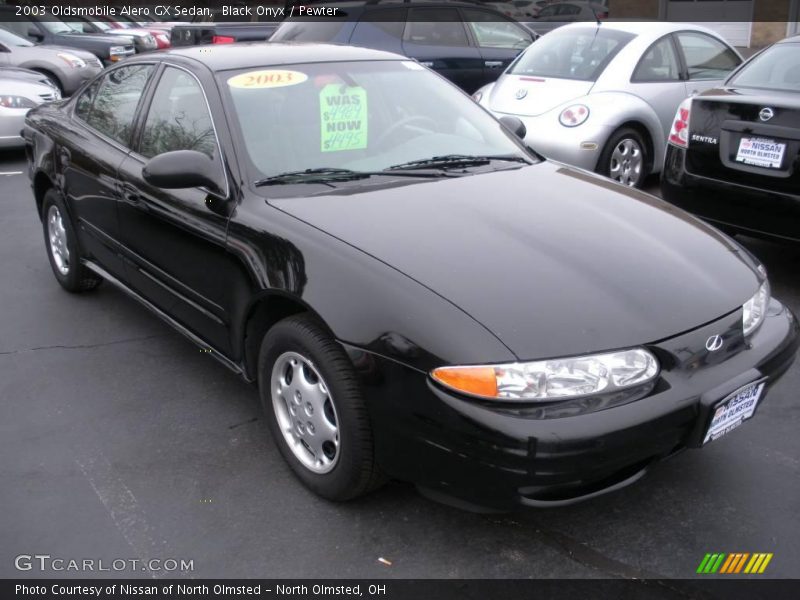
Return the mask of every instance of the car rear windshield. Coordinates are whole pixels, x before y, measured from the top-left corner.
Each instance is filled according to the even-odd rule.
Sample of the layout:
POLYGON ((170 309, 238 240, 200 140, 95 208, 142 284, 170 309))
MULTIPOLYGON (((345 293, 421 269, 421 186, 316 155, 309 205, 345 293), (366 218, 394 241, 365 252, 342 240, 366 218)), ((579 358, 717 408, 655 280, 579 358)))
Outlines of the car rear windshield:
POLYGON ((800 91, 800 63, 797 59, 800 52, 800 43, 787 43, 772 46, 754 58, 729 80, 728 85, 736 87, 755 88, 788 91, 800 91))
POLYGON ((283 42, 292 41, 323 42, 330 42, 337 36, 345 21, 324 21, 303 20, 299 19, 297 20, 287 21, 280 25, 270 39, 270 41, 279 41, 283 42))
POLYGON ((541 37, 529 47, 513 66, 510 72, 514 74, 588 81, 595 81, 614 57, 635 35, 631 33, 600 27, 589 27, 557 29, 541 37))

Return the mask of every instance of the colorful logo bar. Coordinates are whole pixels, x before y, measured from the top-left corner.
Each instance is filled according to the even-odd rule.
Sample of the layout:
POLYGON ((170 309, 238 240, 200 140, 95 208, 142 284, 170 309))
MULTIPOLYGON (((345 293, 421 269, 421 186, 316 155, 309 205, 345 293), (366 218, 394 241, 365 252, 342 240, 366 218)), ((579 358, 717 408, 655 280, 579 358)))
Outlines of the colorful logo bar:
POLYGON ((728 554, 724 553, 707 553, 696 570, 697 574, 762 574, 766 569, 773 556, 773 553, 732 553, 728 554))

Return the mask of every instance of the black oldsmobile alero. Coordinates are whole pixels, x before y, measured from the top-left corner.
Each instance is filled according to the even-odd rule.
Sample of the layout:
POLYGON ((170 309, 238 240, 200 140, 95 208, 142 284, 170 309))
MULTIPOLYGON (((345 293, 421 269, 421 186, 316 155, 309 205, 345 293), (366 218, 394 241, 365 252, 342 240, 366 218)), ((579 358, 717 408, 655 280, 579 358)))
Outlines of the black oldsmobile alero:
POLYGON ((357 497, 389 477, 412 482, 436 498, 475 507, 552 506, 591 497, 636 481, 659 459, 712 441, 752 417, 765 392, 790 365, 798 348, 798 324, 789 310, 771 297, 765 269, 739 244, 676 207, 593 174, 539 158, 512 134, 520 123, 501 124, 449 82, 405 57, 373 50, 321 45, 254 44, 184 49, 133 58, 107 70, 71 99, 31 110, 25 132, 34 197, 55 279, 70 292, 88 291, 104 280, 118 286, 249 381, 257 382, 274 441, 298 478, 317 494, 336 501, 357 497))

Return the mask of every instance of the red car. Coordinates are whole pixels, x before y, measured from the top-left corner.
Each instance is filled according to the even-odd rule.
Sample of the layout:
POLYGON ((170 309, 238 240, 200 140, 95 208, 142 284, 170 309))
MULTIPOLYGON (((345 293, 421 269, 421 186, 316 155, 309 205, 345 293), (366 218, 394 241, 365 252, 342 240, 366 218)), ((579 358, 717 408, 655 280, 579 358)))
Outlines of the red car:
POLYGON ((169 32, 162 28, 152 28, 148 26, 129 19, 123 16, 119 16, 115 19, 105 16, 96 16, 95 18, 106 23, 115 29, 137 29, 146 31, 152 35, 155 39, 157 44, 157 49, 162 49, 169 48, 171 45, 169 32))

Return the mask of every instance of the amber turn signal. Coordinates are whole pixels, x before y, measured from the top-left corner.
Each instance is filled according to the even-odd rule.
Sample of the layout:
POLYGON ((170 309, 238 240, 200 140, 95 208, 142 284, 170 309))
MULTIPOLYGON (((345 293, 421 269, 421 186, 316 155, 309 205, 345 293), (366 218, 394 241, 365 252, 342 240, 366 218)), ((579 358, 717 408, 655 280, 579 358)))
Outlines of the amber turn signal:
POLYGON ((496 373, 493 367, 482 366, 478 367, 460 366, 458 367, 443 367, 435 369, 431 374, 436 381, 457 391, 468 394, 486 397, 498 397, 496 373))

